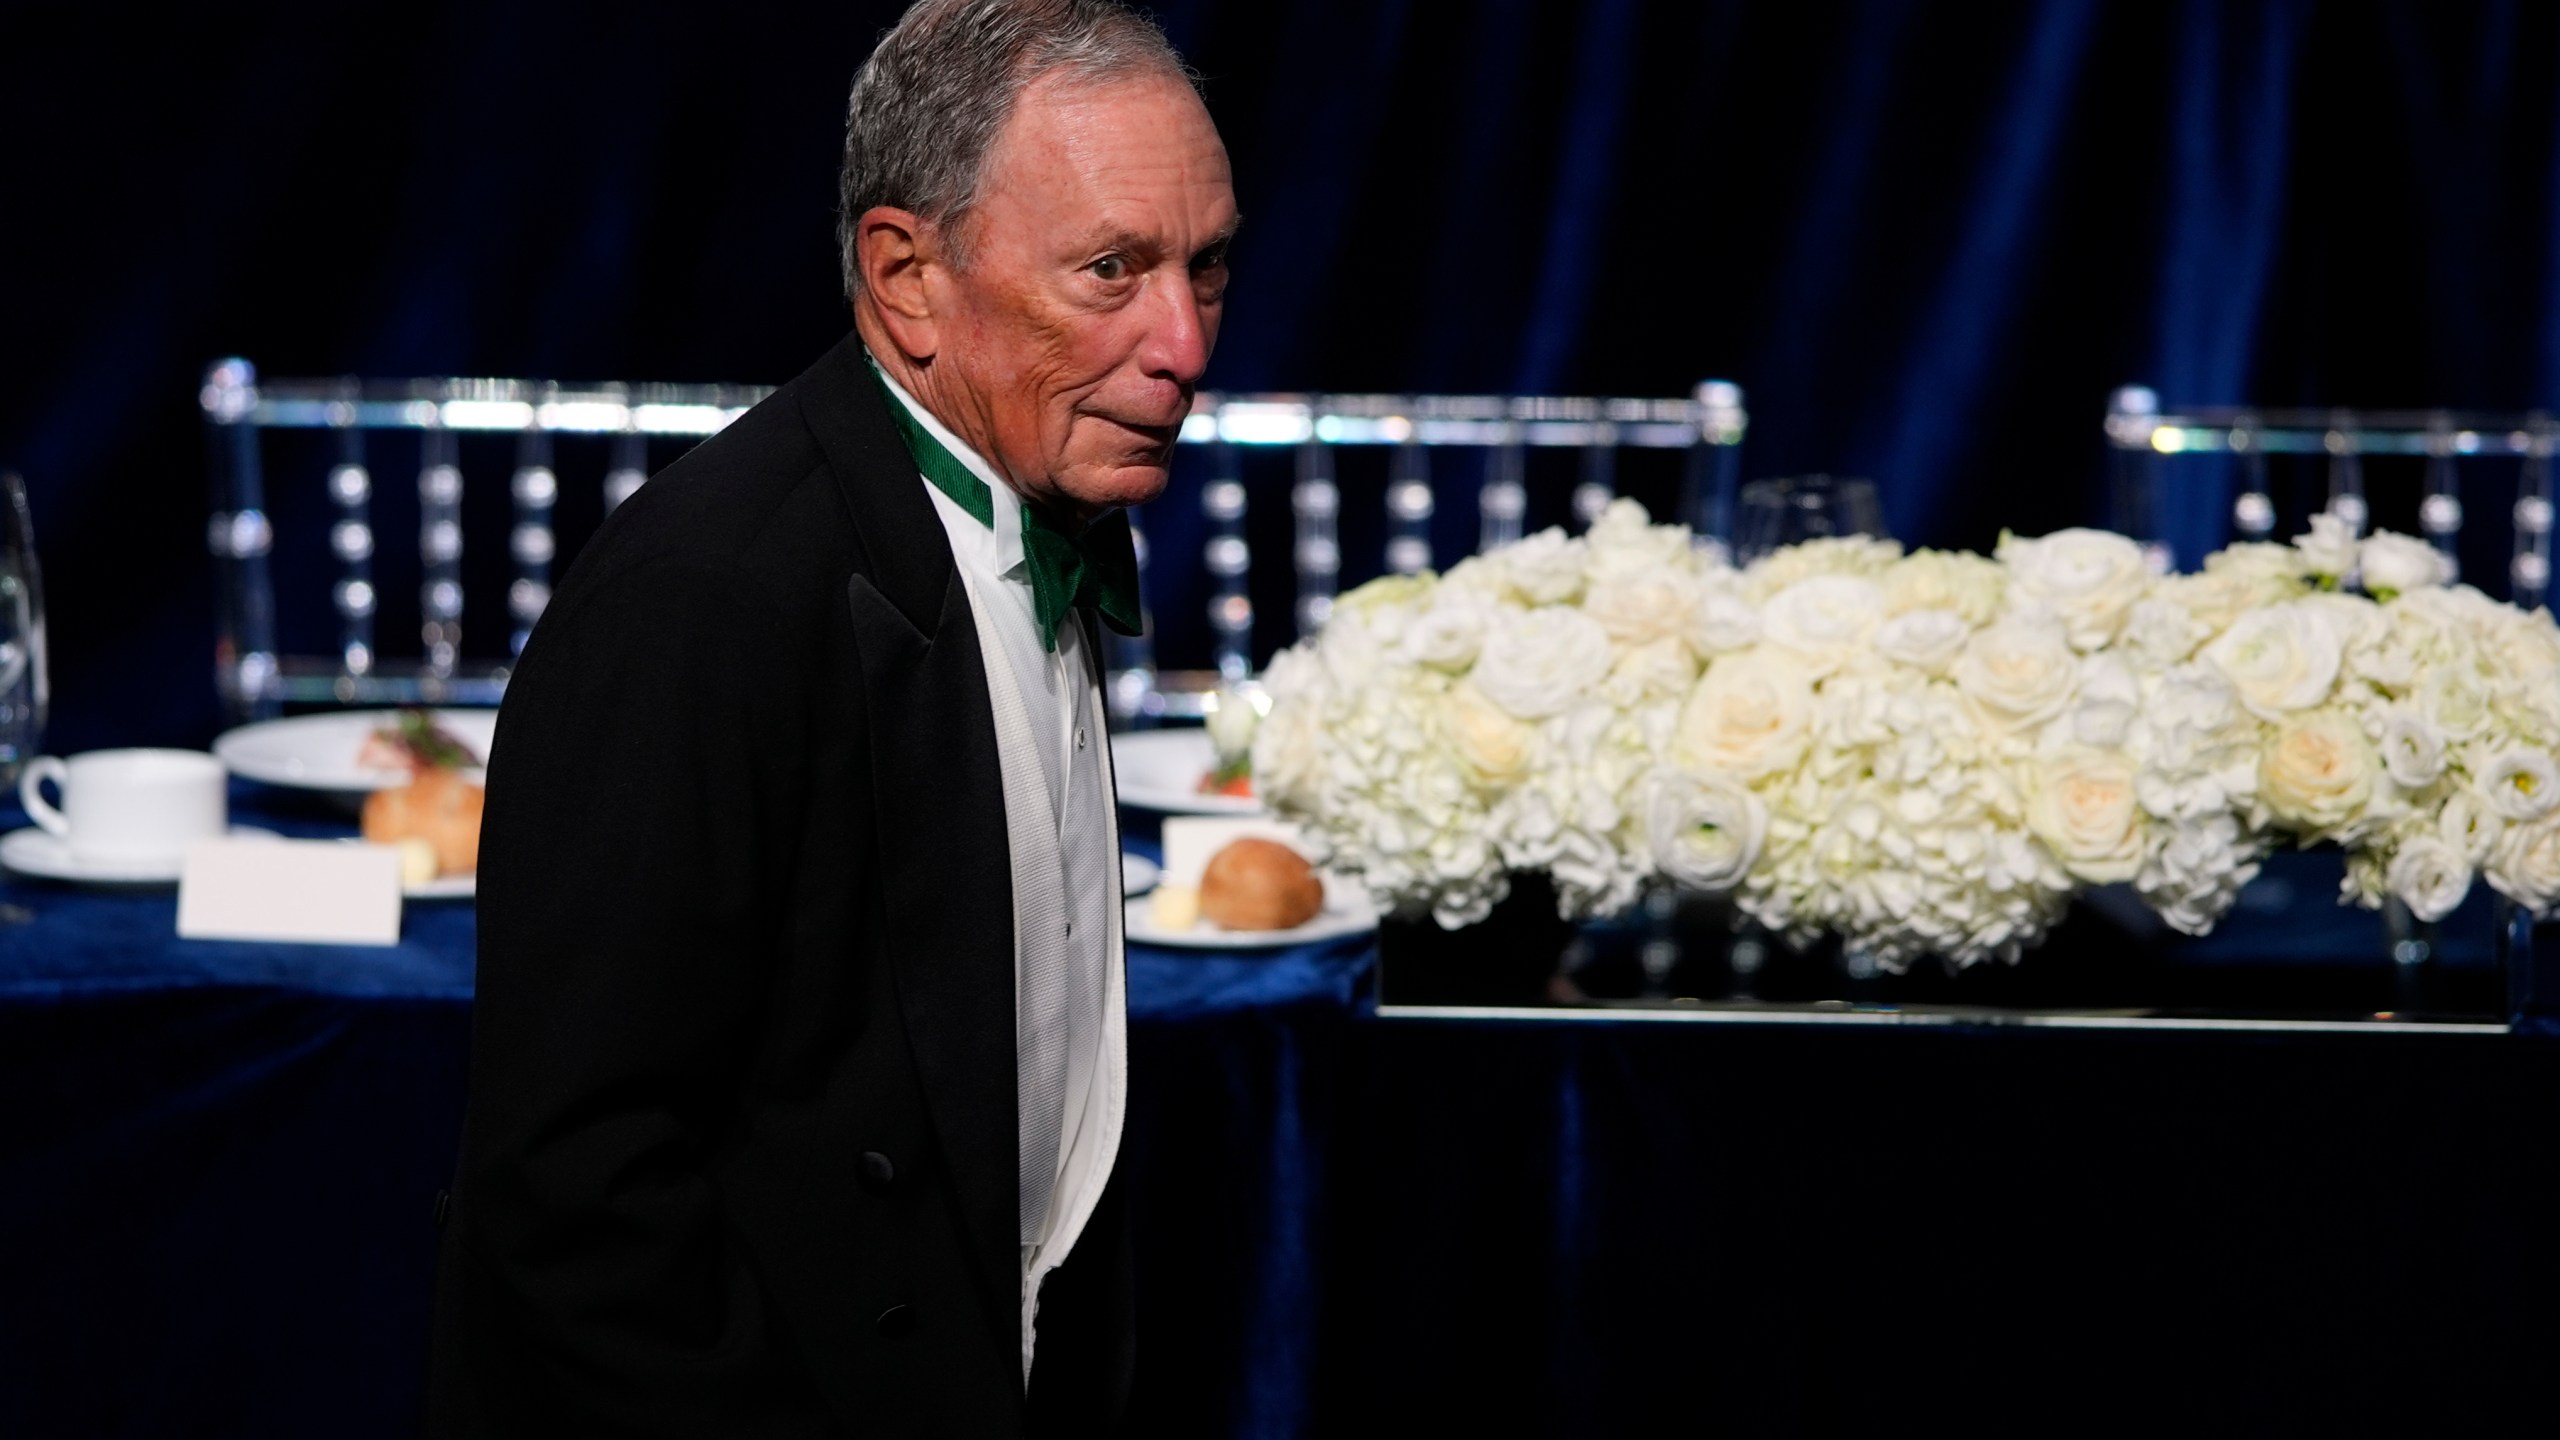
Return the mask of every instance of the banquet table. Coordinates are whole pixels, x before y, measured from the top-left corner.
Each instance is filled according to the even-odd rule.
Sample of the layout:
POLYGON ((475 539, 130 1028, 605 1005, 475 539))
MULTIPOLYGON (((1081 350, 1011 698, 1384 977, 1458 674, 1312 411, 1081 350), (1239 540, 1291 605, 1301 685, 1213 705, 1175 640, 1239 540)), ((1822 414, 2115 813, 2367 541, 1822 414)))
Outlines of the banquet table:
MULTIPOLYGON (((1132 1430, 1145 1435, 1546 1435, 1874 1433, 1928 1420, 2054 1431, 2473 1430, 2535 1405, 2553 1337, 2553 1126, 2560 1113, 2560 1043, 2541 1035, 2287 1034, 1382 1018, 1367 998, 1375 946, 1358 939, 1255 956, 1131 948, 1132 1115, 1125 1155, 1140 1240, 1141 1363, 1132 1430)), ((34 917, 0 931, 0 1437, 412 1434, 423 1376, 434 1199, 453 1157, 464 1095, 475 926, 468 904, 412 905, 398 947, 371 949, 179 941, 169 892, 91 892, 8 879, 0 896, 34 917)), ((289 834, 342 833, 343 814, 244 789, 235 807, 289 834)))

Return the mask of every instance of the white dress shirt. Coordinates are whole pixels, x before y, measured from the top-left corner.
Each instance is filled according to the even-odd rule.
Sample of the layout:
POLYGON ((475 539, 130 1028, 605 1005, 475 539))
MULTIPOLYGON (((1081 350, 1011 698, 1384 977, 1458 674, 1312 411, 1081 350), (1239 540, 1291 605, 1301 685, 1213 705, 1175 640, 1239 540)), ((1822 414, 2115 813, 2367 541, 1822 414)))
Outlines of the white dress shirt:
POLYGON ((1101 696, 1088 660, 1086 634, 1073 612, 1061 621, 1054 653, 1041 644, 1021 542, 1022 501, 997 471, 883 372, 888 390, 926 430, 990 489, 994 523, 983 524, 919 475, 945 530, 979 630, 998 738, 1013 878, 1020 1136, 1023 1374, 1029 1383, 1041 1281, 1068 1256, 1106 1185, 1122 1131, 1126 1082, 1125 1001, 1118 846, 1101 696), (1063 1097, 1055 1087, 1059 1046, 1063 1047, 1063 1097))

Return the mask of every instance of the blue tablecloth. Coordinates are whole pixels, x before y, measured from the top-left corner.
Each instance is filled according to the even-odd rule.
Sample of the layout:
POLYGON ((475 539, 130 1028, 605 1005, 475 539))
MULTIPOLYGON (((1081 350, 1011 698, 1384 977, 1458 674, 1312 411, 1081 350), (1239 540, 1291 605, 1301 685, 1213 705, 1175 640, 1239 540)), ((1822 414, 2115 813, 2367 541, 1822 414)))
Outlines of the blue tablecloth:
MULTIPOLYGON (((1880 1433, 1932 1422, 2001 1428, 2465 1432, 2507 1421, 2560 1334, 2552 1230, 2560 1043, 2519 1037, 1844 1032, 1674 1024, 1379 1021, 1360 1002, 1372 955, 1357 943, 1256 958, 1133 950, 1129 1174, 1140 1242, 1141 1378, 1133 1429, 1141 1435, 1880 1433)), ((36 919, 0 932, 0 1436, 396 1436, 415 1426, 433 1237, 429 1206, 454 1153, 465 1081, 472 922, 467 905, 416 906, 389 950, 180 943, 167 894, 109 895, 10 881, 0 894, 36 919)), ((302 834, 345 828, 342 816, 285 810, 259 817, 302 834)))

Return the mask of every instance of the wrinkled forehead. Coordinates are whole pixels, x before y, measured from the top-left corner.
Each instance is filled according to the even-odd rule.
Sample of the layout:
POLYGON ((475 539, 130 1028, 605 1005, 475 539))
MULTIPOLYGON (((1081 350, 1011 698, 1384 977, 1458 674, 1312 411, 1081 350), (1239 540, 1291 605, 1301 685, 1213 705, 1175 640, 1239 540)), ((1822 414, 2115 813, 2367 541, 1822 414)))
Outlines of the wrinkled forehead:
POLYGON ((1177 74, 1144 71, 1099 78, 1057 71, 1024 89, 989 155, 982 209, 1009 211, 1045 230, 1081 233, 1147 232, 1168 243, 1199 245, 1232 226, 1235 209, 1228 158, 1214 123, 1192 87, 1177 74))

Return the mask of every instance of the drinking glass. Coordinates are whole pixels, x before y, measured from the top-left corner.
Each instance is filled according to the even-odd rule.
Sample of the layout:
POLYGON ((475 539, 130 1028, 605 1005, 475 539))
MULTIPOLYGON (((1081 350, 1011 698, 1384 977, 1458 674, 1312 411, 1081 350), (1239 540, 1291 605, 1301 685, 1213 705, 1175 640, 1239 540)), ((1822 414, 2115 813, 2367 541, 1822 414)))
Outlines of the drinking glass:
POLYGON ((1741 487, 1735 527, 1736 562, 1746 564, 1778 549, 1811 539, 1851 535, 1886 536, 1875 485, 1871 480, 1815 475, 1755 480, 1741 487))
POLYGON ((0 472, 0 793, 13 786, 24 763, 39 751, 49 699, 42 586, 24 486, 16 472, 0 472))

